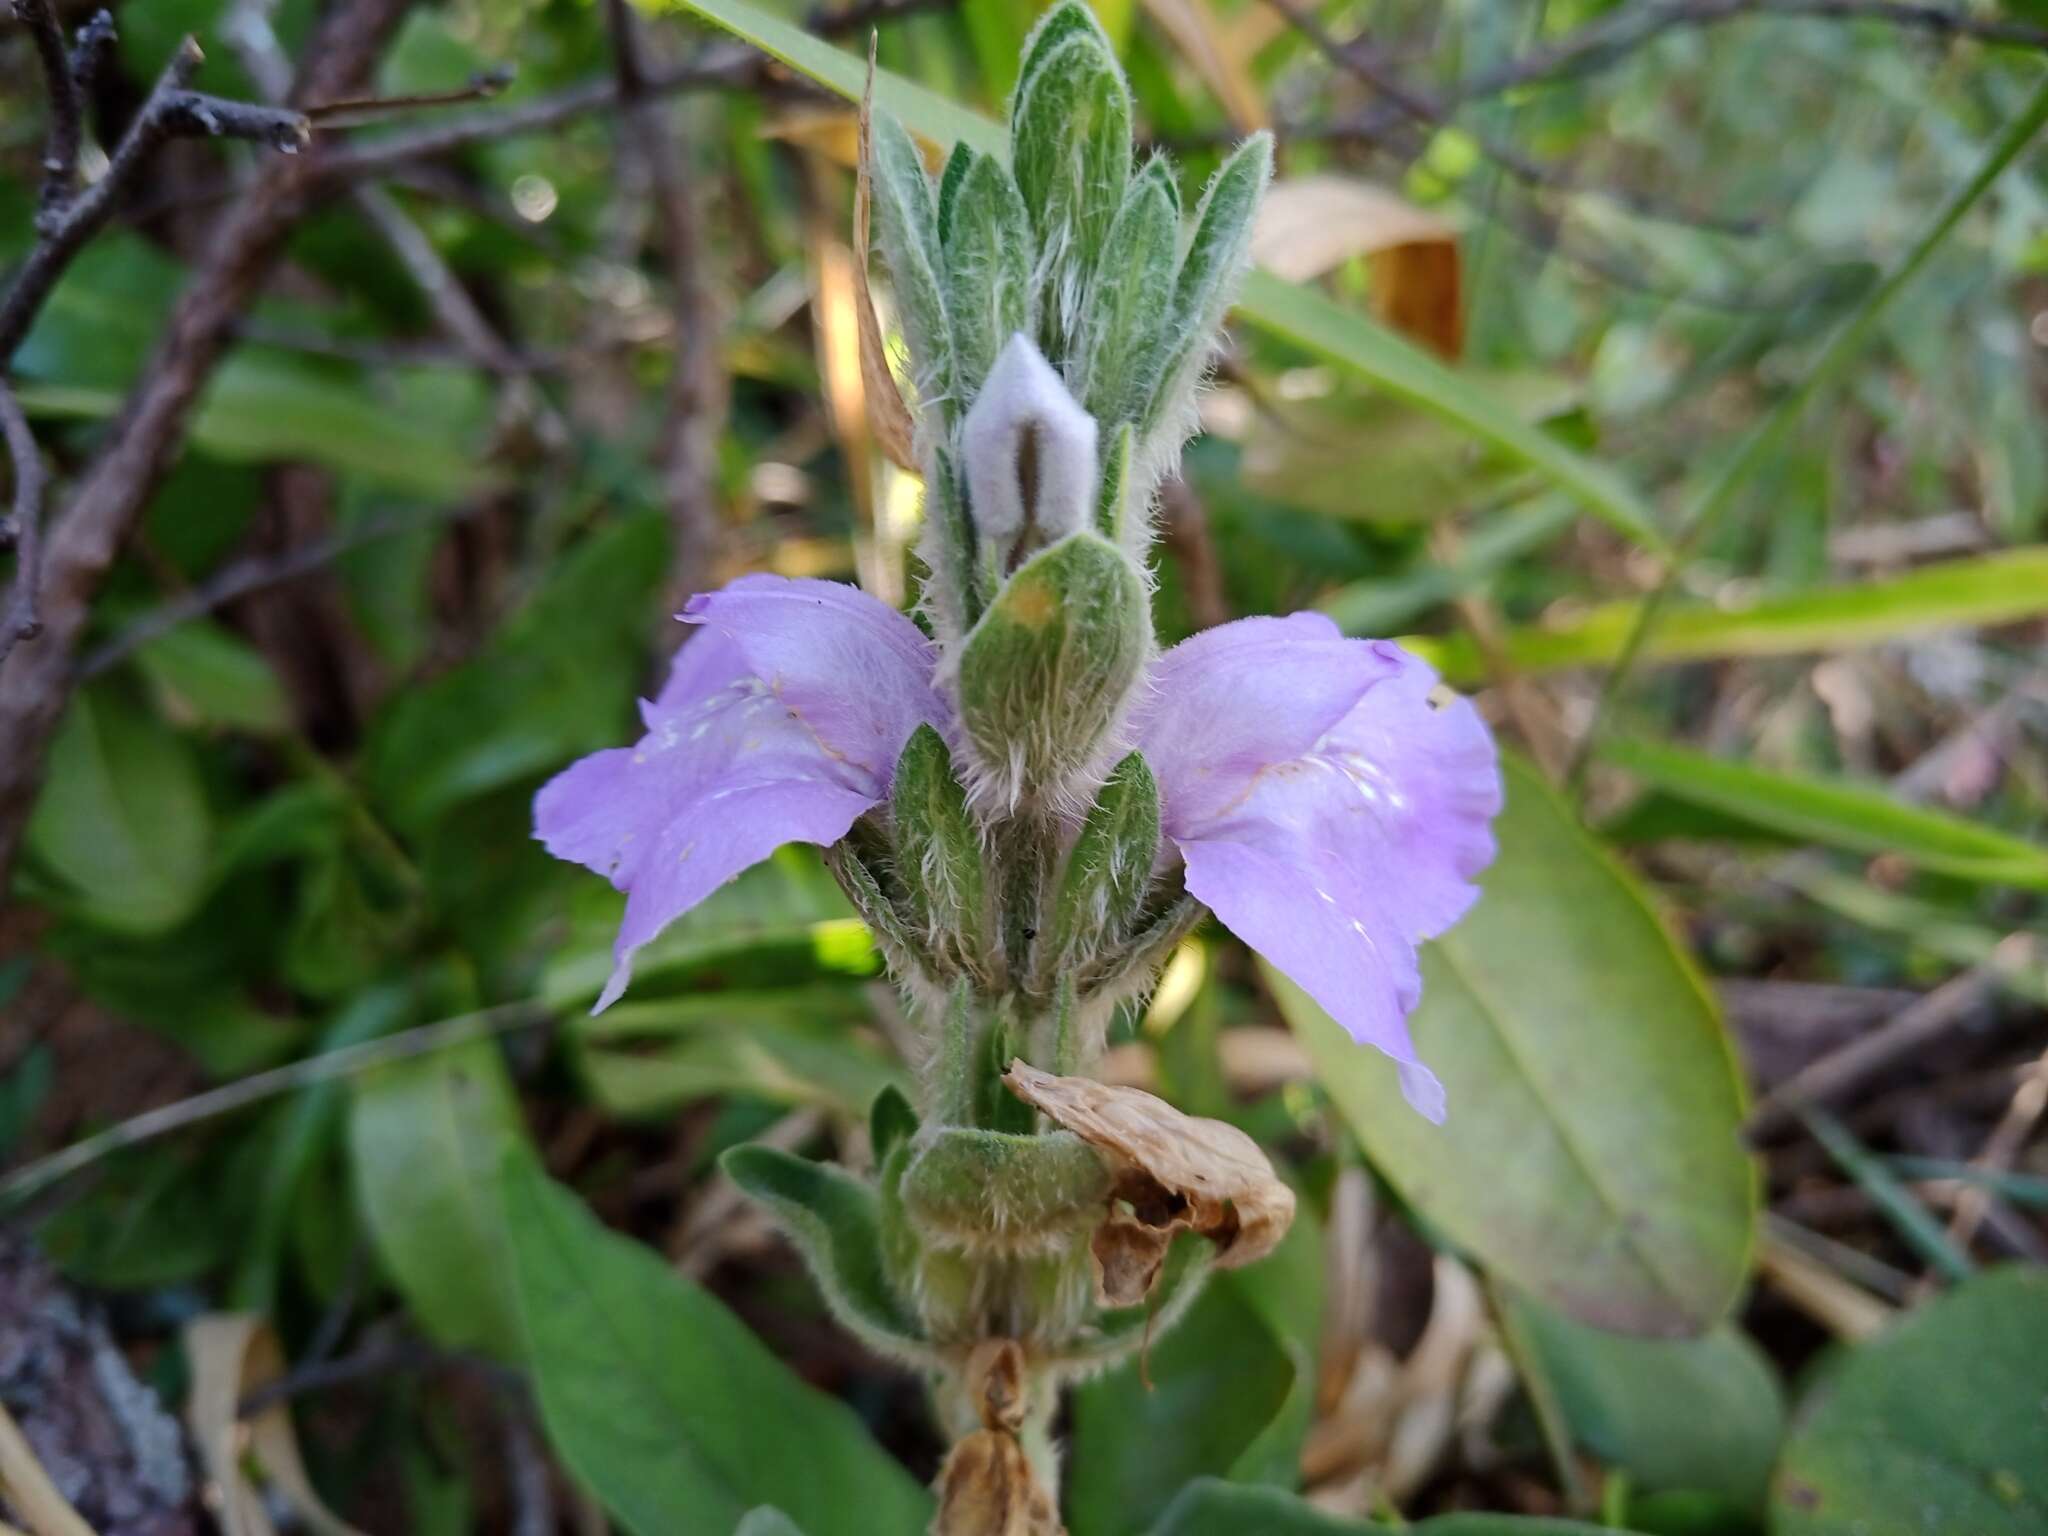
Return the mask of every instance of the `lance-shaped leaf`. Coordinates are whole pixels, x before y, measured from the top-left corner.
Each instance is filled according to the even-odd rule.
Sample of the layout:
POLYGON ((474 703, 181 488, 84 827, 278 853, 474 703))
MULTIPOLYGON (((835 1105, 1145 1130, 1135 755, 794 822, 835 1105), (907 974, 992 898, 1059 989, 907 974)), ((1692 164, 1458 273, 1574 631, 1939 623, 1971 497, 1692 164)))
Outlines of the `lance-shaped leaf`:
POLYGON ((1140 578, 1125 554, 1094 535, 1081 532, 1036 555, 1012 577, 966 642, 959 673, 959 714, 976 757, 976 787, 987 800, 1011 809, 1028 800, 1057 803, 1070 792, 1070 782, 1098 753, 1102 740, 1125 706, 1144 661, 1149 639, 1149 616, 1140 578))
POLYGON ((1032 330, 1032 233, 1023 200, 1007 170, 994 156, 979 155, 964 145, 956 149, 947 169, 949 198, 942 250, 945 297, 953 344, 953 392, 956 410, 969 408, 1010 336, 1032 330), (953 167, 964 160, 969 162, 954 188, 953 167))
POLYGON ((1145 518, 1133 518, 1130 507, 1131 477, 1136 448, 1135 431, 1128 421, 1115 429, 1104 452, 1096 514, 1096 526, 1103 536, 1128 548, 1134 533, 1141 538, 1149 532, 1149 524, 1145 518))
POLYGON ((1142 754, 1133 751, 1122 760, 1101 789, 1068 856, 1062 875, 1055 910, 1055 938, 1051 952, 1061 967, 1079 963, 1123 937, 1138 914, 1148 887, 1160 837, 1159 788, 1142 754))
POLYGON ((879 1202, 872 1187, 837 1166, 814 1162, 762 1144, 735 1146, 719 1161, 722 1168, 745 1193, 768 1209, 797 1248, 835 1319, 879 1354, 914 1366, 934 1366, 938 1360, 889 1282, 883 1256, 879 1202))
POLYGON ((1081 342, 1082 399, 1088 410, 1105 425, 1146 419, 1165 353, 1169 314, 1176 297, 1176 261, 1180 227, 1179 200, 1168 161, 1155 156, 1133 182, 1112 226, 1090 289, 1081 342))
POLYGON ((1248 260, 1254 215, 1272 170, 1272 140, 1262 132, 1245 140, 1215 174, 1198 205, 1194 233, 1178 274, 1158 377, 1161 381, 1147 423, 1148 434, 1182 434, 1187 403, 1208 361, 1219 327, 1248 260))
POLYGON ((937 731, 927 724, 912 735, 899 759, 892 791, 892 812, 897 873, 925 930, 926 945, 935 952, 949 950, 963 963, 980 955, 987 906, 980 834, 967 806, 965 793, 954 772, 951 754, 937 731))
POLYGON ((871 123, 870 193, 884 257, 888 265, 913 365, 912 380, 924 402, 945 398, 951 377, 949 338, 941 277, 942 263, 932 190, 920 150, 902 124, 889 113, 876 112, 871 123))
POLYGON ((1129 178, 1131 151, 1131 105, 1128 89, 1106 38, 1093 25, 1078 29, 1051 46, 1019 86, 1012 117, 1012 158, 1018 184, 1039 240, 1039 282, 1046 299, 1040 331, 1051 356, 1064 356, 1089 276, 1096 269, 1129 178))
POLYGON ((1046 11, 1027 38, 1022 51, 1015 94, 1020 96, 1026 85, 1060 46, 1076 36, 1087 35, 1101 37, 1105 48, 1111 47, 1091 9, 1079 0, 1061 0, 1046 11))

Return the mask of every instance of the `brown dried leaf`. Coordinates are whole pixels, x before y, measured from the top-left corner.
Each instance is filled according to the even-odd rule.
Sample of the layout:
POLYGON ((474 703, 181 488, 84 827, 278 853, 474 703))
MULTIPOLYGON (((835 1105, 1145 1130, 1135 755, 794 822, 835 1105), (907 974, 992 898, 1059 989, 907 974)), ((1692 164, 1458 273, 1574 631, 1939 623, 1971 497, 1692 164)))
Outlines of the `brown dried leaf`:
POLYGON ((932 1528, 935 1536, 1065 1536, 1055 1504, 1033 1471, 1018 1439, 1007 1431, 983 1429, 966 1436, 952 1449, 940 1474, 938 1486, 940 1507, 932 1528))
POLYGON ((1453 358, 1462 349, 1461 260, 1453 224, 1383 188, 1344 176, 1319 175, 1276 181, 1261 203, 1252 241, 1253 261, 1288 281, 1308 281, 1361 254, 1370 258, 1373 307, 1381 319, 1394 329, 1453 358))
POLYGON ((1176 1233, 1193 1230, 1216 1243, 1219 1267, 1240 1267, 1263 1257, 1282 1239, 1292 1221, 1296 1201, 1254 1140, 1224 1122, 1188 1116, 1150 1093, 1084 1078, 1054 1076, 1014 1060, 1003 1077, 1011 1092, 1107 1155, 1118 1173, 1110 1213, 1094 1239, 1099 1297, 1106 1305, 1131 1305, 1148 1293, 1176 1233))
POLYGON ((874 39, 871 33, 868 72, 858 122, 858 164, 854 217, 854 277, 861 372, 868 420, 881 449, 898 467, 915 472, 914 422, 889 369, 882 334, 870 290, 868 268, 870 245, 871 130, 874 69, 874 39))

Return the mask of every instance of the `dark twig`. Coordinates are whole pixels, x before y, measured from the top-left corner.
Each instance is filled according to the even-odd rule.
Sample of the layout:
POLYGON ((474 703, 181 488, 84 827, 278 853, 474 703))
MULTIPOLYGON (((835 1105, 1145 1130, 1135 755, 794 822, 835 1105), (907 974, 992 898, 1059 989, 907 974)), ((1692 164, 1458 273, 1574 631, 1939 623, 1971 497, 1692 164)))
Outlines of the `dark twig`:
POLYGON ((346 127, 377 120, 396 114, 490 99, 504 90, 513 80, 516 71, 509 65, 501 65, 474 75, 466 85, 452 90, 390 97, 366 96, 328 103, 308 110, 307 116, 322 127, 346 127))
MULTIPOLYGON (((139 649, 181 625, 253 593, 282 585, 319 570, 346 554, 371 543, 433 524, 416 513, 393 513, 370 519, 345 532, 328 535, 273 556, 250 556, 221 568, 200 584, 143 615, 83 658, 76 672, 80 681, 92 678, 119 664, 139 649)), ((468 509, 453 509, 444 515, 450 521, 468 515, 468 509)))
POLYGON ((83 99, 51 0, 15 0, 14 15, 30 28, 49 99, 50 116, 43 161, 44 178, 39 197, 39 210, 45 214, 69 198, 75 178, 83 131, 83 99))
MULTIPOLYGON (((327 173, 338 180, 358 180, 382 176, 418 160, 442 157, 473 145, 546 132, 575 119, 613 108, 621 98, 615 70, 613 76, 585 81, 530 100, 467 114, 406 132, 388 134, 325 156, 327 173)), ((682 65, 644 71, 643 90, 647 97, 666 97, 698 90, 745 89, 765 96, 818 97, 822 92, 808 83, 790 79, 749 45, 714 45, 682 65)), ((830 37, 927 11, 952 8, 959 0, 872 0, 837 10, 815 9, 807 24, 814 33, 830 37)))
POLYGON ((695 200, 661 100, 649 92, 649 72, 641 50, 638 23, 627 0, 605 0, 624 135, 645 172, 670 280, 675 320, 672 363, 663 431, 663 491, 675 537, 672 584, 676 598, 704 589, 716 563, 721 521, 715 501, 716 446, 724 412, 723 378, 719 360, 717 300, 703 273, 703 251, 695 200))
MULTIPOLYGON (((247 191, 218 219, 154 350, 46 543, 39 603, 44 634, 0 665, 0 887, 4 882, 41 778, 45 753, 68 699, 77 648, 89 622, 92 600, 181 442, 190 414, 247 307, 268 277, 317 189, 317 154, 263 159, 247 191)), ((409 0, 345 0, 329 9, 309 46, 293 104, 324 101, 357 89, 406 9, 409 0)), ((0 366, 11 355, 60 268, 83 242, 76 234, 54 265, 45 242, 29 260, 41 275, 24 274, 2 306, 8 327, 0 333, 0 366)), ((102 180, 73 203, 66 226, 84 224, 89 207, 103 223, 113 196, 150 146, 139 124, 123 140, 102 180)), ((196 60, 196 48, 180 48, 166 79, 196 60)))
POLYGON ((247 138, 295 151, 306 143, 310 129, 298 113, 228 102, 186 89, 204 55, 190 36, 180 42, 151 92, 111 156, 107 170, 92 186, 70 200, 51 204, 39 220, 39 238, 0 305, 0 369, 6 368, 56 281, 87 242, 104 227, 121 198, 155 150, 169 137, 197 135, 247 138))
MULTIPOLYGON (((1385 99, 1391 110, 1430 131, 1451 125, 1457 104, 1440 100, 1434 94, 1401 80, 1395 67, 1359 40, 1341 43, 1297 0, 1265 0, 1322 53, 1385 99)), ((1732 219, 1679 205, 1645 192, 1585 183, 1575 172, 1531 159, 1512 147, 1467 130, 1480 152, 1514 178, 1530 186, 1546 190, 1581 192, 1604 197, 1636 214, 1729 235, 1754 235, 1760 227, 1755 219, 1732 219)), ((1384 134, 1394 133, 1396 125, 1388 122, 1384 134)))
POLYGON ((44 474, 37 446, 21 409, 11 390, 0 380, 0 435, 4 435, 13 472, 14 490, 12 514, 0 524, 0 548, 13 547, 16 561, 14 578, 4 610, 0 610, 0 661, 4 659, 18 641, 34 638, 41 630, 38 608, 41 515, 44 485, 44 474))
POLYGON ((89 98, 101 69, 112 52, 117 38, 115 23, 110 11, 103 9, 96 12, 79 31, 69 59, 70 72, 81 100, 89 98))

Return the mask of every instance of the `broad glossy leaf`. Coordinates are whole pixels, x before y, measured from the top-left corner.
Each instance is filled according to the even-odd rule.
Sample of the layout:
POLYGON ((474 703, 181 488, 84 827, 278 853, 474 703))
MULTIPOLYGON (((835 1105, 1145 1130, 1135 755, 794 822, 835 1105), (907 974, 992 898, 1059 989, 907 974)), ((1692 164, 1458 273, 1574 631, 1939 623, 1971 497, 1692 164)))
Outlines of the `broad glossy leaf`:
MULTIPOLYGON (((1680 661, 1719 657, 1785 655, 1863 646, 1927 630, 2005 624, 2048 613, 2048 546, 2033 546, 1924 566, 1891 578, 1860 584, 1772 594, 1742 606, 1673 605, 1652 630, 1642 653, 1647 661, 1680 661)), ((1515 628, 1499 638, 1501 658, 1522 673, 1607 663, 1617 658, 1635 621, 1639 603, 1633 600, 1600 605, 1548 626, 1515 628)), ((1409 642, 1454 681, 1469 682, 1485 676, 1485 663, 1470 636, 1409 642)))
POLYGON ((1916 1536, 1933 1531, 1984 1536, 2039 1536, 2048 1519, 2048 1270, 2015 1265, 1982 1273, 1832 1364, 1801 1406, 1772 1487, 1771 1528, 1775 1536, 1916 1536))
POLYGON ((1577 1443, 1629 1474, 1635 1486, 1646 1491, 1686 1489, 1717 1494, 1746 1509, 1760 1506, 1785 1426, 1783 1393, 1769 1361, 1747 1335, 1728 1322, 1695 1339, 1640 1339, 1589 1328, 1526 1298, 1512 1296, 1508 1301, 1513 1325, 1548 1379, 1577 1443))
POLYGON ((195 911, 207 889, 212 822, 194 757, 186 741, 141 707, 112 679, 76 692, 55 736, 43 788, 27 828, 27 846, 59 882, 64 902, 90 923, 129 934, 155 934, 171 929, 195 911))
POLYGON ((2048 849, 1971 821, 1906 804, 1877 787, 1768 771, 1746 763, 1643 740, 1614 740, 1603 744, 1599 755, 1668 795, 1794 839, 1866 853, 1896 852, 1924 868, 1988 884, 2048 888, 2048 849))
POLYGON ((1719 1014, 1696 971, 1666 931, 1632 878, 1594 843, 1531 768, 1506 760, 1507 804, 1495 827, 1500 847, 1473 912, 1423 954, 1424 994, 1411 1025, 1419 1052, 1445 1082, 1450 1116, 1439 1128, 1404 1107, 1391 1062, 1355 1044, 1304 994, 1268 969, 1279 999, 1342 1115, 1376 1165, 1435 1228, 1511 1282, 1582 1321, 1616 1331, 1656 1335, 1697 1334, 1725 1315, 1746 1273, 1755 1213, 1754 1171, 1738 1137, 1744 1097, 1719 1014))
POLYGON ((1444 1515, 1401 1527, 1331 1515, 1280 1489, 1247 1487, 1206 1479, 1190 1484, 1151 1530, 1149 1536, 1371 1536, 1396 1530, 1416 1536, 1614 1536, 1615 1527, 1590 1525, 1574 1521, 1489 1514, 1444 1515))
POLYGON ((571 1192, 547 1178, 531 1157, 514 1157, 503 1170, 505 1213, 528 1358, 551 1441, 566 1467, 638 1536, 685 1536, 731 1529, 756 1506, 771 1502, 809 1536, 854 1536, 923 1530, 930 1513, 929 1497, 870 1437, 849 1408, 804 1384, 710 1294, 676 1273, 656 1253, 604 1228, 571 1192))
POLYGON ((445 1052, 381 1068, 356 1080, 350 1128, 356 1195, 380 1254, 416 1317, 438 1341, 450 1347, 480 1349, 506 1359, 518 1358, 521 1341, 508 1271, 507 1236, 498 1192, 499 1170, 507 1156, 526 1145, 513 1092, 495 1044, 481 1040, 445 1052))
MULTIPOLYGON (((1236 310, 1248 321, 1468 431, 1545 475, 1599 516, 1650 548, 1665 547, 1648 506, 1616 475, 1521 420, 1514 411, 1430 354, 1365 316, 1349 311, 1315 292, 1254 271, 1240 291, 1236 310)), ((865 78, 865 62, 742 0, 683 0, 688 9, 725 28, 849 100, 859 100, 865 78)), ((875 104, 897 115, 914 133, 944 146, 961 140, 988 154, 1007 153, 1001 127, 972 111, 892 74, 877 72, 875 104)))

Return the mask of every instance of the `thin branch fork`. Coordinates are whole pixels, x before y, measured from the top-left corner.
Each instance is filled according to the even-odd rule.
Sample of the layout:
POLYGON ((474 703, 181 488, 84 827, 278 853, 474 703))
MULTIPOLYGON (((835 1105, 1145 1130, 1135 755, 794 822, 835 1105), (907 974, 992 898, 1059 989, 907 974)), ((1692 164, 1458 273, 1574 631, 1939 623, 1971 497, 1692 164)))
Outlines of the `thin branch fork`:
MULTIPOLYGON (((112 38, 112 26, 98 18, 86 30, 75 56, 61 55, 61 36, 56 42, 62 67, 51 78, 53 122, 38 240, 0 304, 0 371, 7 367, 51 290, 79 251, 104 227, 144 163, 164 142, 175 137, 239 137, 294 153, 310 141, 310 125, 297 111, 232 102, 189 89, 189 82, 205 56, 190 36, 182 41, 111 156, 105 173, 82 193, 71 195, 79 144, 78 83, 71 57, 91 70, 112 38)), ((41 39, 44 32, 34 16, 48 17, 47 0, 22 0, 41 39)))

